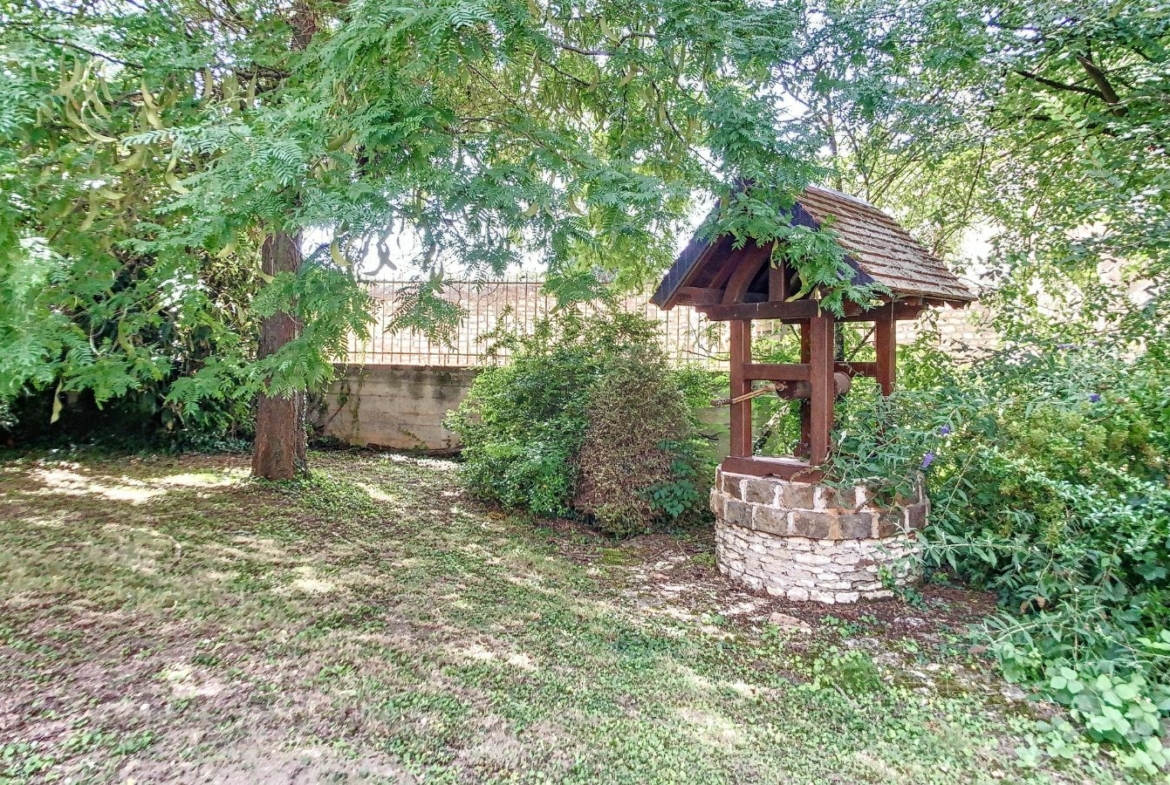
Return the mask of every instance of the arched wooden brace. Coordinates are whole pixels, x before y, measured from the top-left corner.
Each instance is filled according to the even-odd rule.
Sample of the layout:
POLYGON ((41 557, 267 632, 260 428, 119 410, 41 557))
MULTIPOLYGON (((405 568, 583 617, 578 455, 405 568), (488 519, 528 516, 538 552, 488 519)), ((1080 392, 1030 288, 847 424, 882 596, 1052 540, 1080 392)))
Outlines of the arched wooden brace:
POLYGON ((722 299, 722 305, 728 306, 743 303, 749 287, 764 265, 769 263, 771 252, 768 247, 753 247, 750 254, 738 264, 728 281, 722 299))

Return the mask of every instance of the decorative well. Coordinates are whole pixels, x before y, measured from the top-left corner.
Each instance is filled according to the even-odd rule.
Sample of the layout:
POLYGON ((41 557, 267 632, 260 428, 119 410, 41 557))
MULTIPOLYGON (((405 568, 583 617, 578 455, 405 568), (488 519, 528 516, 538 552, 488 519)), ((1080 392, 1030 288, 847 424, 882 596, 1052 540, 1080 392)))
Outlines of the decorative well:
POLYGON ((702 231, 689 243, 663 279, 652 299, 659 307, 692 306, 714 321, 727 321, 730 329, 730 451, 717 470, 710 503, 716 518, 716 553, 719 570, 732 580, 789 600, 845 603, 890 596, 895 588, 917 582, 917 532, 927 524, 930 504, 920 483, 914 497, 881 507, 861 487, 842 490, 823 484, 823 468, 830 455, 835 398, 847 394, 855 376, 873 376, 885 396, 893 392, 896 382, 896 321, 917 319, 927 307, 962 307, 975 298, 971 290, 885 213, 859 199, 821 187, 808 187, 786 213, 792 224, 817 230, 826 225, 836 234, 857 284, 877 283, 884 292, 879 305, 866 309, 848 302, 842 318, 821 309, 817 291, 795 298, 802 289, 796 270, 768 245, 749 242, 737 250, 730 235, 705 239, 702 231), (801 435, 792 456, 753 455, 752 400, 771 394, 800 402, 801 435), (801 362, 786 364, 753 362, 752 322, 772 319, 800 327, 801 362), (834 336, 840 322, 871 322, 875 362, 845 362, 834 336))

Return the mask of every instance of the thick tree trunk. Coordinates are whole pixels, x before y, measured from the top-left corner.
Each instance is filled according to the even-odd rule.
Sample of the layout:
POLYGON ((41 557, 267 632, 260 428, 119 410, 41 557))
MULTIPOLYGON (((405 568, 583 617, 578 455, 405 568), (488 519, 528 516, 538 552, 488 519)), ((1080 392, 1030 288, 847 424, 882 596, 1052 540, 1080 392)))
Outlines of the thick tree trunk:
MULTIPOLYGON (((272 397, 264 394, 259 397, 252 465, 253 476, 271 480, 288 480, 306 471, 305 393, 299 392, 287 397, 272 397)), ((262 248, 262 268, 268 276, 282 272, 298 272, 301 262, 300 235, 276 232, 266 238, 262 248)), ((271 355, 299 335, 300 325, 294 316, 286 313, 276 313, 262 321, 258 351, 259 359, 271 355)))

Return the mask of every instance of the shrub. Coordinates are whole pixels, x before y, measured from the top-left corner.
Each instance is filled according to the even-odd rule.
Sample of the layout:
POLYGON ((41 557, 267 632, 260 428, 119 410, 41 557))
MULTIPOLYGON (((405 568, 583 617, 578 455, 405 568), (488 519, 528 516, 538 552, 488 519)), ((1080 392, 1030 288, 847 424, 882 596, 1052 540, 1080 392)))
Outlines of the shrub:
POLYGON ((702 499, 697 482, 700 474, 697 446, 693 444, 693 425, 682 389, 673 380, 664 356, 645 347, 636 347, 614 356, 600 374, 591 391, 586 433, 578 459, 578 483, 573 503, 574 509, 593 516, 599 527, 616 534, 629 534, 646 530, 657 518, 676 518, 700 506, 702 499))
MULTIPOLYGON (((925 471, 934 508, 926 534, 930 561, 998 594, 1004 612, 988 626, 1007 677, 1030 683, 1069 709, 1093 740, 1115 744, 1126 763, 1148 770, 1170 762, 1157 741, 1170 708, 1170 467, 1170 367, 1153 352, 1130 356, 1108 345, 1073 347, 1022 339, 966 367, 946 366, 932 353, 930 372, 916 375, 927 383, 885 399, 858 386, 842 405, 833 469, 835 482, 863 481, 892 496, 925 471)), ((1051 740, 1059 744, 1063 734, 1053 725, 1051 740)))
POLYGON ((695 455, 694 432, 683 388, 657 346, 654 322, 606 306, 590 314, 567 308, 539 322, 531 335, 497 334, 494 349, 513 352, 509 365, 483 370, 461 407, 448 420, 449 427, 460 435, 463 446, 463 481, 476 495, 545 516, 580 514, 590 516, 602 529, 621 534, 647 529, 658 521, 676 519, 700 507, 700 493, 691 481, 701 472, 695 455), (615 469, 606 468, 605 460, 613 460, 615 469))

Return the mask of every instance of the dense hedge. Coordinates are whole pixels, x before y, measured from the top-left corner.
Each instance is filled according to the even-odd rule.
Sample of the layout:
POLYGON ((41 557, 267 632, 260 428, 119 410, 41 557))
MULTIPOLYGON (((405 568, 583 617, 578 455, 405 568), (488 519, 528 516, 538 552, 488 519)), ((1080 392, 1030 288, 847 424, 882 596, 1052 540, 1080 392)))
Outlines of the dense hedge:
POLYGON ((532 335, 499 335, 497 346, 513 352, 509 365, 485 370, 477 378, 466 400, 447 422, 463 441, 463 480, 478 496, 545 516, 579 515, 589 517, 602 529, 619 535, 644 531, 700 511, 709 480, 701 459, 696 429, 686 398, 685 382, 694 384, 695 375, 670 371, 657 343, 654 323, 640 316, 602 307, 590 313, 568 308, 539 323, 532 335))

